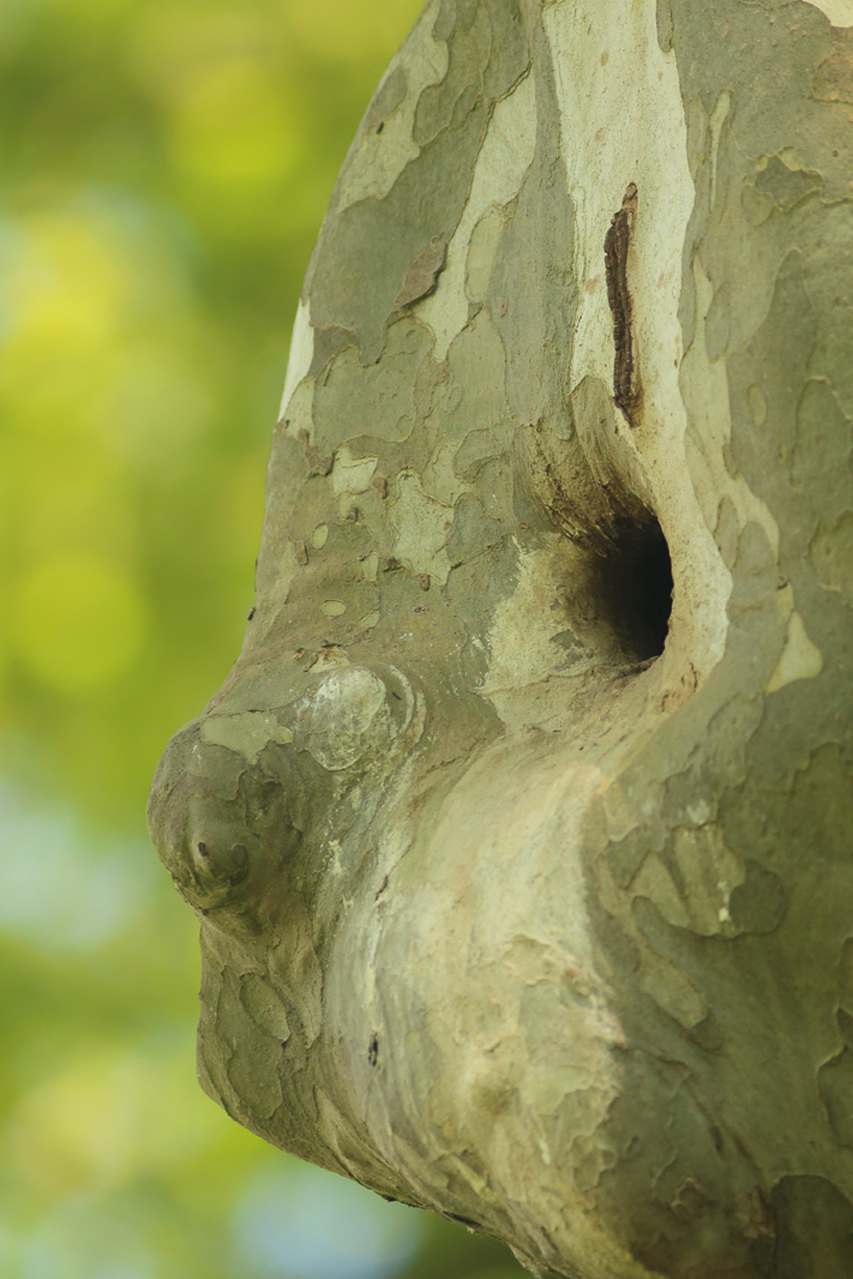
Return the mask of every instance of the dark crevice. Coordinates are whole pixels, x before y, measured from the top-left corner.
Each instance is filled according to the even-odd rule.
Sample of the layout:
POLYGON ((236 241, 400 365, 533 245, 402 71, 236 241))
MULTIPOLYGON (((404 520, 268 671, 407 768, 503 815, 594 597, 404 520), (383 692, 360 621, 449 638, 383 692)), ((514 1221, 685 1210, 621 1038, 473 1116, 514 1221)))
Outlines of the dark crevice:
POLYGON ((672 605, 673 581, 669 549, 658 520, 651 516, 643 524, 627 520, 617 523, 611 549, 605 554, 595 556, 592 568, 594 593, 601 612, 614 631, 626 656, 639 662, 653 659, 663 652, 668 631, 672 605))

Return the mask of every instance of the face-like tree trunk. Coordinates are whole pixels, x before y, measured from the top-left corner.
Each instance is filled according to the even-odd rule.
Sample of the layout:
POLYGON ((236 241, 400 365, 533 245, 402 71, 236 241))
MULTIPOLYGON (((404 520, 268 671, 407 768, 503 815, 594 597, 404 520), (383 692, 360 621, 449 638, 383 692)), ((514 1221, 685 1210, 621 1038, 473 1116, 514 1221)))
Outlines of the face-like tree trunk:
POLYGON ((848 1279, 853 1272, 853 482, 853 7, 844 0, 432 0, 378 89, 345 164, 305 282, 270 468, 256 607, 235 670, 201 717, 172 739, 153 785, 150 826, 163 859, 200 918, 204 967, 198 1065, 203 1086, 230 1114, 269 1141, 399 1199, 450 1214, 504 1238, 534 1274, 592 1279, 848 1279))

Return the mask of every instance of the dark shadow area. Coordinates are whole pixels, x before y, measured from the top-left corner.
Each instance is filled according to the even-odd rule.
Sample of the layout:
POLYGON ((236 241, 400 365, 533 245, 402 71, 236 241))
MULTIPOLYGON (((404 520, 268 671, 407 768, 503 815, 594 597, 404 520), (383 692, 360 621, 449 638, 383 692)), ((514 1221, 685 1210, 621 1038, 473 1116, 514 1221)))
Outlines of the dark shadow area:
POLYGON ((652 515, 643 524, 625 519, 617 523, 610 550, 595 557, 593 567, 594 587, 597 599, 626 655, 634 660, 645 661, 659 656, 664 650, 672 607, 673 579, 668 545, 657 519, 652 515))

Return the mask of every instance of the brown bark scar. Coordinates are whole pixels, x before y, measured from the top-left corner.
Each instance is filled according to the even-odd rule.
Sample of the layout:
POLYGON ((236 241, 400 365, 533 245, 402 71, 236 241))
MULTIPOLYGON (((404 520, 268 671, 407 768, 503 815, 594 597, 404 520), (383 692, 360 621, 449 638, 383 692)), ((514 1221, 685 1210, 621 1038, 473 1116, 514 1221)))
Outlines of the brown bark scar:
POLYGON ((630 239, 636 216, 638 195, 637 185, 632 182, 628 187, 621 207, 613 217, 604 241, 605 269, 608 300, 613 320, 614 360, 613 394, 616 405, 623 411, 631 426, 637 426, 641 399, 639 368, 634 347, 633 323, 633 306, 627 279, 627 262, 630 239))

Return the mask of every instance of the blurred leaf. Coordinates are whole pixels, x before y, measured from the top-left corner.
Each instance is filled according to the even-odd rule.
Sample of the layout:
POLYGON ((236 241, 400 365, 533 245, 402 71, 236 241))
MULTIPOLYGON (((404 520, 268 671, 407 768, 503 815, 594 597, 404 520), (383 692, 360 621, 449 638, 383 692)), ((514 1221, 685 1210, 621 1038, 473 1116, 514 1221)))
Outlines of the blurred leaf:
POLYGON ((92 686, 117 679, 137 656, 143 643, 146 626, 146 608, 138 586, 120 570, 101 557, 59 553, 33 567, 22 580, 14 597, 13 610, 16 624, 14 636, 19 656, 45 684, 61 693, 83 693, 92 686))

